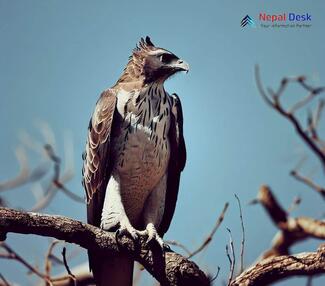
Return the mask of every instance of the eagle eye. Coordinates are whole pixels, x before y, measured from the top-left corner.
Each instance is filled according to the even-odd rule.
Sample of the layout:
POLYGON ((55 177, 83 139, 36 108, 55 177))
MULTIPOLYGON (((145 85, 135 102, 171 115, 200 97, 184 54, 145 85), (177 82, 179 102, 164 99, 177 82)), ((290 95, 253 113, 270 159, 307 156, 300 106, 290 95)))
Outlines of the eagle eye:
POLYGON ((176 56, 172 54, 166 54, 168 53, 160 55, 160 57, 159 58, 161 62, 166 64, 170 63, 174 60, 177 60, 178 58, 176 56))

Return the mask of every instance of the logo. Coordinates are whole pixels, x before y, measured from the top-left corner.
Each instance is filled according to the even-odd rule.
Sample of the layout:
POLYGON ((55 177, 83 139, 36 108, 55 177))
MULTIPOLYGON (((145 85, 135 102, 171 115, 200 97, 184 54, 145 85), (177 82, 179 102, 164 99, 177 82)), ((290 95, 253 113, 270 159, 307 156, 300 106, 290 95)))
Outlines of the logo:
POLYGON ((253 18, 247 14, 241 21, 241 27, 243 28, 247 26, 254 28, 258 27, 263 28, 270 28, 274 29, 283 28, 294 28, 298 29, 303 28, 308 28, 312 27, 312 14, 308 13, 283 12, 272 14, 267 13, 261 12, 253 18))
POLYGON ((296 22, 309 22, 313 19, 311 19, 311 14, 307 13, 303 14, 290 13, 274 14, 268 14, 263 12, 259 14, 259 19, 260 21, 279 22, 286 22, 287 20, 291 22, 295 21, 296 22))
POLYGON ((241 27, 244 27, 248 25, 252 27, 255 27, 255 23, 253 19, 248 15, 246 15, 241 21, 241 27))

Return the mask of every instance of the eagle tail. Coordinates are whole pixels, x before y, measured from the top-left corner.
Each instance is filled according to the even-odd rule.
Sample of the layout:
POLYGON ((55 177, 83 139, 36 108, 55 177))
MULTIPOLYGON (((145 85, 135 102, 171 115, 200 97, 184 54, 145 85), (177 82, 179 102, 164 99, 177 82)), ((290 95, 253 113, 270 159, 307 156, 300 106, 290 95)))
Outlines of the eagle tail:
POLYGON ((106 256, 105 258, 101 258, 97 255, 96 259, 91 253, 89 256, 90 258, 93 275, 97 286, 132 286, 133 276, 134 261, 130 257, 125 254, 120 254, 117 256, 106 256))

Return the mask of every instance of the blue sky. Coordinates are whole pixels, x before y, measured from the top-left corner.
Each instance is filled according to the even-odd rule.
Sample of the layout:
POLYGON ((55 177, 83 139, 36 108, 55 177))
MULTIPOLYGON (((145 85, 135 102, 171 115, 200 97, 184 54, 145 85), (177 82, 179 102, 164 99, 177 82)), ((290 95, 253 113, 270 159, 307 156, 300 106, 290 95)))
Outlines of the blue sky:
MULTIPOLYGON (((324 49, 325 4, 322 0, 308 1, 263 1, 259 0, 243 1, 140 1, 136 2, 118 1, 61 1, 47 0, 16 1, 0 0, 0 85, 2 90, 0 109, 1 148, 0 181, 13 176, 19 171, 13 150, 19 144, 18 135, 21 129, 39 137, 35 122, 45 121, 53 128, 58 144, 58 153, 62 155, 62 143, 65 132, 69 132, 73 138, 74 148, 75 177, 67 186, 77 194, 83 195, 81 184, 81 155, 84 147, 88 120, 100 92, 115 83, 122 71, 133 48, 141 36, 149 35, 155 44, 172 51, 190 64, 191 70, 187 75, 181 73, 166 83, 166 89, 179 95, 183 104, 185 136, 188 152, 188 162, 182 178, 181 188, 175 217, 166 238, 178 240, 192 248, 198 246, 212 227, 225 202, 230 201, 230 207, 225 220, 208 249, 195 259, 202 268, 214 272, 220 264, 223 279, 228 276, 228 267, 224 246, 228 241, 226 227, 232 228, 237 250, 240 242, 240 224, 234 192, 239 195, 243 205, 247 242, 245 262, 249 264, 268 246, 276 230, 260 206, 248 206, 247 202, 254 198, 261 184, 270 184, 284 206, 288 207, 295 196, 300 195, 303 203, 293 214, 319 217, 323 211, 323 203, 316 194, 295 181, 288 174, 305 151, 309 159, 304 171, 316 170, 315 177, 319 183, 325 183, 316 160, 305 149, 289 124, 263 102, 257 91, 254 79, 254 65, 259 63, 265 84, 275 87, 284 75, 308 75, 311 84, 325 85, 324 49), (259 12, 274 13, 308 13, 312 15, 311 28, 259 28, 258 16, 259 12), (258 23, 256 28, 240 28, 240 21, 247 13, 258 23)), ((8 241, 28 257, 45 255, 47 240, 10 235, 8 241)), ((59 194, 47 211, 85 220, 85 208, 59 194)), ((21 282, 25 280, 24 269, 16 267, 15 262, 0 261, 0 269, 8 278, 21 282)), ((32 203, 28 186, 5 194, 6 198, 18 206, 32 203)), ((304 95, 303 91, 292 87, 287 93, 288 103, 304 95)), ((314 250, 319 242, 313 241, 294 247, 294 251, 314 250)), ((305 279, 287 281, 281 285, 305 285, 305 279)), ((32 153, 31 163, 36 165, 37 157, 32 153)))

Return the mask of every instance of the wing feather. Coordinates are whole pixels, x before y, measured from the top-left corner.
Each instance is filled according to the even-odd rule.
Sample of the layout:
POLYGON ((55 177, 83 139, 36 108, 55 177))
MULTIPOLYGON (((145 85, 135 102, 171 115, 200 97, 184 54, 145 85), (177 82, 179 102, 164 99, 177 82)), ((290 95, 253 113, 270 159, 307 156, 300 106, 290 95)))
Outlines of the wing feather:
POLYGON ((168 137, 170 144, 170 156, 168 168, 167 183, 167 187, 165 205, 164 214, 161 223, 159 227, 159 233, 163 236, 167 231, 170 225, 175 210, 176 204, 179 188, 180 176, 185 166, 186 160, 186 148, 184 139, 183 134, 183 117, 181 103, 179 98, 175 93, 172 96, 174 102, 171 114, 171 119, 169 132, 168 137))
POLYGON ((98 226, 100 225, 101 213, 105 196, 106 187, 111 174, 113 159, 110 154, 111 140, 114 122, 114 117, 116 105, 116 96, 112 90, 107 90, 102 93, 97 103, 92 117, 89 124, 88 130, 88 134, 85 151, 83 155, 84 162, 83 165, 83 184, 86 192, 87 202, 87 211, 88 223, 98 226))

